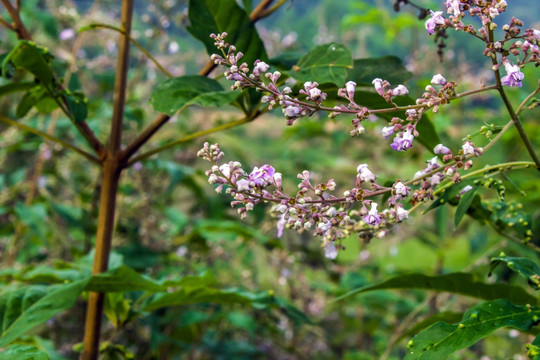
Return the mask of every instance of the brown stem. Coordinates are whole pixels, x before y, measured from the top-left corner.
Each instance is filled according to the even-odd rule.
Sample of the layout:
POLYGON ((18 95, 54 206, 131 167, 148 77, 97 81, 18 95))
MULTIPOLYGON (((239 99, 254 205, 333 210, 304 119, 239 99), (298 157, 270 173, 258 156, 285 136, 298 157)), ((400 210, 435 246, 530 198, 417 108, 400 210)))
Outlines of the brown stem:
MULTIPOLYGON (((119 161, 123 116, 126 94, 126 89, 129 53, 129 36, 131 28, 133 5, 133 0, 122 0, 122 27, 125 32, 120 38, 115 85, 111 131, 106 157, 103 164, 102 182, 94 259, 92 274, 99 274, 107 270, 114 229, 116 200, 117 196, 118 184, 122 169, 122 165, 119 161)), ((99 355, 99 347, 101 323, 103 314, 104 294, 91 292, 89 299, 86 317, 83 351, 81 355, 81 360, 97 360, 99 355)))
POLYGON ((134 154, 138 151, 140 147, 146 143, 152 136, 154 134, 171 118, 165 114, 160 114, 151 124, 138 135, 136 139, 125 148, 122 152, 120 156, 122 160, 126 161, 134 154))
POLYGON ((13 27, 17 34, 20 39, 31 40, 30 34, 22 22, 19 13, 20 8, 16 8, 11 4, 10 0, 1 0, 4 6, 10 15, 13 21, 14 26, 13 27))

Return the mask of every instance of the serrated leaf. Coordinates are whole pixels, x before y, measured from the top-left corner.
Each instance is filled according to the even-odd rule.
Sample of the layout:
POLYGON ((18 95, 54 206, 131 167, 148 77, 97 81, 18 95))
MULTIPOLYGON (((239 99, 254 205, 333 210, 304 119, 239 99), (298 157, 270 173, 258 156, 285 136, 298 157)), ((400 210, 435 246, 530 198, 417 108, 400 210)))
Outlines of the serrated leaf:
POLYGON ((150 100, 151 105, 158 111, 171 115, 173 115, 178 111, 189 105, 212 106, 218 107, 233 102, 239 94, 235 92, 225 92, 223 88, 217 81, 201 76, 185 76, 166 80, 159 84, 152 93, 150 100))
POLYGON ((526 279, 532 287, 536 290, 540 290, 540 266, 535 262, 529 259, 517 257, 499 256, 491 259, 491 267, 490 274, 499 263, 504 263, 512 270, 518 273, 526 279))
POLYGON ((373 87, 372 83, 373 79, 378 78, 389 81, 391 84, 396 86, 401 83, 401 84, 412 77, 412 73, 407 70, 400 58, 393 56, 385 56, 383 57, 377 58, 355 59, 353 68, 349 72, 348 80, 356 82, 358 86, 366 86, 373 87))
POLYGON ((475 194, 479 187, 479 185, 475 185, 468 191, 462 195, 457 207, 454 218, 454 230, 456 229, 471 205, 475 194))
POLYGON ((0 354, 0 360, 49 360, 50 358, 46 353, 33 346, 27 345, 15 344, 9 346, 3 350, 0 354))
POLYGON ((22 288, 14 289, 3 289, 0 295, 0 325, 1 330, 0 347, 4 347, 17 338, 38 325, 48 320, 61 311, 71 308, 79 295, 87 284, 88 278, 68 284, 56 285, 46 287, 33 285, 22 288))
POLYGON ((500 283, 494 284, 487 284, 477 280, 471 273, 455 273, 436 276, 431 276, 417 273, 405 275, 395 277, 378 284, 357 288, 337 298, 335 302, 354 295, 377 290, 394 289, 420 289, 441 292, 447 292, 474 297, 486 300, 499 299, 506 299, 517 304, 537 304, 537 299, 528 293, 521 287, 500 283))
POLYGON ((303 56, 293 68, 285 73, 291 76, 299 82, 316 81, 320 84, 328 83, 332 83, 340 87, 343 87, 348 75, 348 70, 353 69, 353 61, 351 52, 343 44, 331 43, 330 44, 320 45, 316 47, 307 54, 303 56))
POLYGON ((439 322, 431 326, 416 336, 409 342, 405 359, 410 360, 418 359, 427 360, 436 360, 445 359, 451 354, 474 344, 496 330, 503 327, 511 327, 519 330, 526 331, 536 324, 540 315, 540 307, 518 306, 506 300, 499 299, 478 304, 467 311, 459 324, 450 324, 439 322))
POLYGON ((212 33, 219 34, 223 32, 227 32, 226 42, 234 46, 245 55, 240 61, 246 62, 251 69, 256 59, 265 60, 267 59, 266 51, 255 27, 248 15, 234 0, 190 0, 188 16, 191 25, 186 28, 193 36, 202 42, 205 46, 209 55, 220 52, 214 45, 214 40, 208 36, 212 33))

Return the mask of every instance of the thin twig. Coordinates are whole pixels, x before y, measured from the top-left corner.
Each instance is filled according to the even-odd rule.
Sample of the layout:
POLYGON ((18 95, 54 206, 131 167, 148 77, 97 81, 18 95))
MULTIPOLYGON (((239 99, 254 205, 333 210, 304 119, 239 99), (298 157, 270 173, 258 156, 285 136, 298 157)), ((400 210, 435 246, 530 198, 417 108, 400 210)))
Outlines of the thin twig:
POLYGON ((93 155, 73 145, 46 133, 21 123, 15 121, 4 116, 0 115, 0 121, 2 122, 40 136, 51 141, 59 144, 66 148, 70 149, 78 153, 96 164, 100 164, 100 160, 93 155))
POLYGON ((516 111, 516 115, 520 115, 520 114, 528 102, 539 92, 540 92, 540 84, 539 84, 538 88, 530 94, 527 97, 519 106, 516 111))
POLYGON ((13 31, 15 30, 14 27, 0 16, 0 25, 4 26, 5 27, 9 30, 13 31))
POLYGON ((162 66, 156 58, 152 56, 150 52, 149 52, 138 42, 130 35, 127 35, 123 29, 111 25, 100 23, 94 23, 87 25, 88 29, 96 29, 101 28, 113 30, 127 36, 130 42, 131 42, 148 58, 167 76, 170 78, 174 77, 166 68, 162 66))
POLYGON ((245 118, 238 120, 222 125, 209 129, 196 132, 174 141, 150 151, 144 153, 138 156, 131 159, 127 164, 128 167, 137 162, 147 158, 164 150, 195 139, 204 136, 227 129, 242 125, 251 121, 258 116, 258 112, 256 115, 250 118, 245 118))
POLYGON ((11 17, 14 24, 13 28, 17 33, 20 39, 31 40, 30 34, 24 25, 20 17, 19 12, 20 8, 16 8, 11 4, 10 0, 1 0, 4 6, 8 12, 11 17))
POLYGON ((136 139, 131 142, 121 153, 120 158, 121 163, 126 161, 135 153, 139 150, 141 146, 145 144, 147 140, 161 128, 171 117, 165 114, 160 114, 153 122, 138 135, 136 139))

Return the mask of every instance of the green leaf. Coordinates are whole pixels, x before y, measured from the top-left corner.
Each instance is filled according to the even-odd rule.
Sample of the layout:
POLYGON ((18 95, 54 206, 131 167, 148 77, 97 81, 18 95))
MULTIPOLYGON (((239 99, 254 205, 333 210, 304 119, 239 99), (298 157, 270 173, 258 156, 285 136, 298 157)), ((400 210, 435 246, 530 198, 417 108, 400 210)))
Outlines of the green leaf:
POLYGON ((9 346, 0 353, 0 360, 48 360, 50 359, 48 355, 34 346, 15 344, 9 346))
POLYGON ((531 344, 527 344, 526 346, 528 350, 527 355, 529 356, 530 360, 540 360, 540 335, 538 335, 531 344))
POLYGON ((43 83, 47 85, 53 82, 54 77, 51 69, 49 65, 49 61, 52 57, 47 49, 36 46, 32 41, 21 40, 9 54, 5 58, 2 63, 2 73, 5 73, 5 69, 11 64, 17 68, 23 69, 31 73, 43 83))
POLYGON ((209 55, 220 52, 214 45, 214 40, 208 36, 212 33, 219 34, 223 32, 227 32, 226 42, 234 46, 245 55, 240 62, 246 62, 251 69, 255 60, 259 59, 265 61, 267 57, 263 42, 260 38, 254 25, 245 11, 237 4, 235 0, 190 0, 188 16, 191 25, 186 28, 193 36, 202 42, 205 46, 209 55))
POLYGON ((189 105, 212 106, 218 107, 233 102, 239 94, 235 92, 225 92, 223 88, 217 81, 201 76, 184 76, 176 78, 169 79, 159 84, 152 93, 150 100, 151 105, 158 111, 173 115, 178 111, 189 105))
POLYGON ((540 308, 527 306, 517 306, 505 300, 499 299, 478 304, 467 311, 459 324, 450 324, 439 322, 431 326, 413 338, 408 344, 406 360, 420 359, 425 360, 431 359, 436 360, 444 359, 456 351, 469 347, 499 328, 506 327, 511 327, 519 330, 526 331, 536 324, 540 315, 540 308))
POLYGON ((301 58, 292 70, 285 72, 299 82, 316 81, 320 84, 329 83, 333 83, 342 88, 347 78, 348 70, 353 68, 353 61, 351 52, 343 44, 332 43, 318 46, 301 58))
POLYGON ((349 71, 348 80, 356 82, 358 86, 367 86, 372 87, 372 81, 376 78, 381 78, 388 81, 393 85, 397 85, 404 82, 412 77, 412 73, 407 70, 400 59, 395 56, 386 56, 378 58, 355 59, 353 69, 349 71))
POLYGON ((472 189, 466 192, 461 198, 455 213, 454 220, 454 230, 456 229, 464 216, 471 205, 475 194, 479 187, 479 185, 474 185, 472 189))
POLYGON ((199 303, 235 304, 251 304, 251 299, 242 294, 240 294, 235 290, 231 291, 205 287, 185 287, 177 291, 171 293, 157 294, 143 306, 143 311, 153 311, 163 307, 199 303))
POLYGON ((81 122, 85 120, 88 115, 87 102, 84 96, 78 96, 74 94, 68 93, 64 93, 64 97, 68 106, 68 108, 73 117, 76 122, 81 122))
POLYGON ((536 304, 538 299, 528 293, 521 287, 500 283, 494 284, 487 284, 476 280, 472 274, 466 273, 454 273, 436 276, 432 276, 421 274, 410 274, 395 277, 378 284, 355 289, 337 298, 335 302, 357 294, 378 290, 391 289, 421 289, 442 292, 449 292, 469 296, 486 300, 499 299, 506 299, 517 304, 536 304))
POLYGON ((440 206, 448 203, 453 204, 457 204, 457 196, 462 189, 469 184, 472 184, 474 180, 473 179, 469 179, 456 184, 454 184, 444 190, 443 194, 433 201, 430 205, 424 212, 425 213, 440 206))
POLYGON ((38 325, 48 320, 61 311, 71 308, 79 295, 83 290, 88 282, 88 278, 68 284, 56 285, 47 287, 34 285, 15 289, 11 288, 3 289, 0 293, 0 328, 1 332, 0 343, 0 347, 5 346, 38 325))
POLYGON ((462 313, 458 313, 450 311, 445 311, 428 317, 409 328, 404 334, 400 336, 399 340, 403 339, 403 338, 412 336, 416 334, 430 326, 438 322, 445 321, 443 322, 453 323, 458 322, 462 319, 463 315, 462 313))
POLYGON ((16 117, 21 118, 25 116, 32 107, 35 107, 39 112, 44 113, 49 113, 58 107, 57 103, 50 95, 47 91, 41 84, 32 88, 26 93, 23 96, 16 109, 16 117))
POLYGON ((526 279, 532 287, 536 290, 540 290, 540 266, 535 262, 531 260, 526 258, 514 257, 509 257, 503 254, 498 257, 491 258, 491 267, 490 274, 499 263, 504 263, 512 270, 518 273, 526 279))
POLYGON ((30 82, 18 82, 10 83, 0 86, 0 97, 15 92, 29 90, 39 85, 32 81, 28 81, 30 82))
POLYGON ((114 292, 137 291, 144 291, 157 292, 166 290, 166 288, 149 278, 136 272, 136 271, 126 266, 121 266, 119 267, 98 275, 93 276, 90 280, 86 288, 87 291, 102 292, 114 292))

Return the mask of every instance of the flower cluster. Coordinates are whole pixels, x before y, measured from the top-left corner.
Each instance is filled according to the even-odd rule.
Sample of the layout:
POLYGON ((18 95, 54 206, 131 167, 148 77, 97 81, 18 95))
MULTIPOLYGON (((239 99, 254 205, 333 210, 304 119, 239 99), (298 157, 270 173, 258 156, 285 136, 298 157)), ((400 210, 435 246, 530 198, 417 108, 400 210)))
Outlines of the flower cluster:
POLYGON ((209 183, 217 185, 216 190, 219 194, 224 191, 232 197, 231 206, 236 208, 242 219, 259 203, 272 203, 272 212, 277 219, 278 237, 281 236, 285 227, 300 231, 311 231, 313 235, 321 237, 326 256, 334 259, 341 248, 340 240, 352 233, 356 233, 368 239, 373 236, 383 237, 387 228, 408 218, 408 212, 402 204, 410 198, 414 204, 420 201, 432 199, 433 190, 446 177, 451 177, 454 182, 461 180, 457 169, 469 169, 473 162, 468 158, 482 154, 482 148, 475 148, 468 140, 455 157, 448 148, 440 144, 434 149, 435 153, 444 155, 443 160, 449 164, 444 167, 438 166, 436 156, 428 162, 426 169, 419 171, 411 181, 405 182, 398 180, 390 187, 384 187, 376 183, 377 177, 369 168, 368 164, 359 164, 356 170, 355 186, 343 192, 342 196, 335 196, 337 184, 333 179, 317 184, 313 183, 310 172, 306 170, 297 175, 299 181, 297 193, 293 196, 286 195, 282 186, 282 175, 269 164, 246 171, 239 162, 222 163, 223 153, 218 144, 211 145, 207 143, 196 155, 212 163, 212 168, 206 172, 209 183), (372 198, 386 193, 390 195, 384 209, 380 210, 381 204, 376 202, 372 198), (419 183, 419 187, 413 191, 409 185, 419 183))
POLYGON ((509 24, 505 24, 502 28, 505 33, 504 40, 494 41, 489 34, 498 26, 493 20, 507 9, 507 4, 506 0, 446 0, 446 11, 449 16, 447 20, 443 15, 443 11, 431 12, 431 16, 426 22, 425 26, 429 34, 433 34, 437 31, 449 28, 464 31, 480 39, 487 44, 483 54, 497 61, 497 54, 501 54, 502 61, 494 66, 495 71, 503 64, 507 74, 502 79, 502 85, 513 87, 521 87, 524 74, 520 71, 521 67, 528 63, 540 64, 540 54, 538 45, 540 41, 540 31, 532 28, 524 31, 521 36, 523 22, 513 17, 509 24), (472 17, 478 17, 481 21, 482 26, 477 29, 471 25, 465 25, 462 21, 467 12, 472 17), (507 57, 510 55, 517 57, 514 63, 507 57))
POLYGON ((293 96, 291 87, 286 86, 280 87, 281 72, 276 71, 272 72, 269 65, 262 61, 256 59, 252 72, 245 62, 239 63, 244 54, 237 52, 235 47, 224 42, 226 32, 219 35, 212 34, 216 47, 222 51, 222 55, 214 54, 211 58, 217 64, 229 67, 225 74, 227 79, 234 81, 233 89, 253 88, 265 93, 261 101, 268 104, 269 109, 280 106, 289 126, 292 125, 297 119, 310 116, 319 111, 328 111, 330 118, 343 114, 355 115, 352 121, 353 128, 350 132, 351 136, 363 134, 366 130, 361 123, 371 115, 390 112, 405 111, 406 120, 395 116, 383 130, 384 139, 394 136, 390 147, 396 151, 404 151, 412 147, 413 139, 419 135, 416 129, 417 124, 426 110, 432 108, 436 111, 439 105, 448 103, 455 94, 455 83, 446 81, 440 74, 434 76, 434 84, 444 86, 438 93, 430 86, 427 93, 417 100, 417 105, 398 107, 393 100, 395 96, 409 95, 409 90, 402 83, 394 87, 387 81, 379 78, 373 80, 374 90, 392 106, 385 109, 369 109, 360 105, 355 101, 356 83, 348 80, 343 88, 339 88, 337 94, 347 102, 331 107, 324 106, 323 101, 327 99, 327 94, 320 89, 318 83, 314 81, 305 82, 298 92, 298 96, 293 96))

